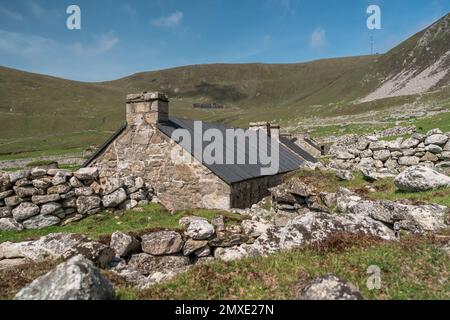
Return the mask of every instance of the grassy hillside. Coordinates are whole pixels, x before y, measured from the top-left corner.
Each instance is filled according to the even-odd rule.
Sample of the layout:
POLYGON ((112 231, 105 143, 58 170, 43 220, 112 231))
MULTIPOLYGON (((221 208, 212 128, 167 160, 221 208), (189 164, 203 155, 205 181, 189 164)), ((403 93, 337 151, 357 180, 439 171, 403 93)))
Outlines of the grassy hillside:
MULTIPOLYGON (((265 120, 278 122, 294 131, 305 129, 298 124, 316 122, 321 126, 323 118, 333 124, 352 128, 353 124, 346 123, 347 118, 366 113, 365 118, 359 119, 360 123, 368 128, 381 119, 373 117, 373 112, 380 113, 408 103, 417 108, 417 99, 423 98, 414 96, 393 98, 362 103, 354 102, 370 93, 380 85, 383 80, 410 67, 419 72, 441 57, 450 47, 450 14, 383 55, 329 59, 297 64, 221 64, 188 66, 159 71, 139 73, 122 79, 101 83, 82 83, 0 67, 0 156, 5 154, 50 149, 54 151, 99 144, 125 120, 124 98, 127 93, 158 90, 168 93, 171 98, 171 115, 217 121, 244 127, 250 122, 265 120), (215 102, 225 105, 224 109, 205 110, 193 109, 192 105, 199 102, 215 102), (345 118, 332 118, 338 116, 345 118)), ((432 95, 439 102, 448 101, 448 89, 432 95)), ((449 83, 450 75, 446 75, 434 89, 440 90, 449 83)), ((318 129, 320 135, 336 130, 318 129)), ((393 121, 383 121, 384 125, 391 125, 393 121)))

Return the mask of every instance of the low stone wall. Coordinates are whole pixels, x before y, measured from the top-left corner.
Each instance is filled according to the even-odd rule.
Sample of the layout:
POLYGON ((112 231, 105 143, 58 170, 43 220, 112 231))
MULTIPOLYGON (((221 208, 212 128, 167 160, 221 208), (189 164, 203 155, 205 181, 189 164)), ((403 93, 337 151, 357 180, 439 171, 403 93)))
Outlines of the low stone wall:
POLYGON ((384 172, 388 174, 397 174, 409 167, 421 164, 431 167, 441 168, 450 167, 450 132, 444 133, 438 129, 434 129, 425 134, 415 133, 408 138, 399 138, 393 141, 388 141, 380 140, 374 136, 363 136, 349 143, 337 143, 331 147, 330 152, 331 160, 329 165, 331 168, 343 170, 368 169, 373 169, 378 172, 384 172))
POLYGON ((55 169, 35 168, 28 170, 24 170, 11 173, 0 172, 0 230, 6 230, 19 231, 25 229, 38 229, 80 220, 87 216, 95 214, 105 209, 130 209, 139 205, 147 204, 153 198, 153 189, 145 184, 142 178, 127 177, 123 179, 118 179, 113 177, 105 178, 100 178, 97 168, 83 168, 73 173, 69 170, 55 169))

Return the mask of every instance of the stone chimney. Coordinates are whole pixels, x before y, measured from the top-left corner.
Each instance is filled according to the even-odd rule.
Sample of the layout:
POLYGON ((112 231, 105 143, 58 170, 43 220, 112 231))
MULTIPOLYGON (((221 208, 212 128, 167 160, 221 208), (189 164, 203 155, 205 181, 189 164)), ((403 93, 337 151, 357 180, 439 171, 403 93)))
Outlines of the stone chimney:
POLYGON ((270 135, 270 124, 267 122, 253 122, 249 124, 249 129, 251 130, 255 130, 255 131, 259 130, 263 130, 267 132, 267 135, 271 136, 270 135))
POLYGON ((271 124, 270 127, 270 135, 274 140, 279 141, 280 139, 280 125, 271 124))
POLYGON ((127 95, 126 112, 126 118, 129 126, 151 125, 155 125, 159 123, 168 121, 169 117, 169 100, 166 94, 158 92, 145 92, 137 94, 131 94, 127 95))

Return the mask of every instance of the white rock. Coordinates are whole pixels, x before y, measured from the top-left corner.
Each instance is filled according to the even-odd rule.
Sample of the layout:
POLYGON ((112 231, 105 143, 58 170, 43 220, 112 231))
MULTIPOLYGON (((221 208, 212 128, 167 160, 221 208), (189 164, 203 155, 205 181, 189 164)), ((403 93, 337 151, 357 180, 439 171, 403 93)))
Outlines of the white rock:
POLYGON ((205 240, 209 238, 214 235, 215 231, 213 225, 211 225, 208 221, 202 220, 194 220, 192 221, 191 221, 185 233, 187 236, 195 240, 205 240))
POLYGON ((424 191, 450 186, 450 177, 440 173, 430 168, 422 166, 417 166, 415 167, 409 168, 396 177, 395 184, 399 190, 414 192, 424 191))

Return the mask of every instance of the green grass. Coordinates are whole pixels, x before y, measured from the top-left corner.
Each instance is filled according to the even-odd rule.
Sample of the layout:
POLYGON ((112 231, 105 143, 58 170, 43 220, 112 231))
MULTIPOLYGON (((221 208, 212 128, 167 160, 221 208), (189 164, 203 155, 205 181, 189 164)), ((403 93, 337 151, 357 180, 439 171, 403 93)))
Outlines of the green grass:
POLYGON ((9 241, 18 242, 37 238, 52 233, 74 233, 83 234, 95 239, 111 235, 114 231, 131 232, 138 234, 153 229, 182 229, 178 222, 181 217, 194 215, 211 219, 222 214, 229 223, 241 222, 243 218, 239 215, 224 211, 216 210, 207 210, 205 209, 182 211, 172 214, 159 205, 155 204, 151 204, 144 207, 119 213, 113 213, 105 212, 87 218, 78 222, 70 224, 66 226, 54 226, 38 230, 26 230, 21 232, 5 231, 0 231, 0 242, 9 241))
POLYGON ((32 168, 35 167, 46 166, 53 165, 57 165, 57 163, 56 161, 48 160, 40 160, 38 161, 34 161, 27 164, 26 163, 26 167, 32 168))
POLYGON ((282 252, 265 258, 253 258, 227 263, 215 261, 203 266, 197 266, 167 283, 158 285, 148 290, 140 291, 127 287, 119 286, 118 291, 120 299, 184 299, 188 300, 207 299, 295 299, 298 292, 313 278, 332 273, 355 284, 366 299, 450 299, 450 259, 437 245, 426 240, 405 239, 400 242, 381 242, 371 239, 344 237, 344 240, 337 239, 322 250, 307 248, 282 252), (372 264, 381 268, 381 289, 370 291, 366 285, 368 277, 367 270, 372 264))

